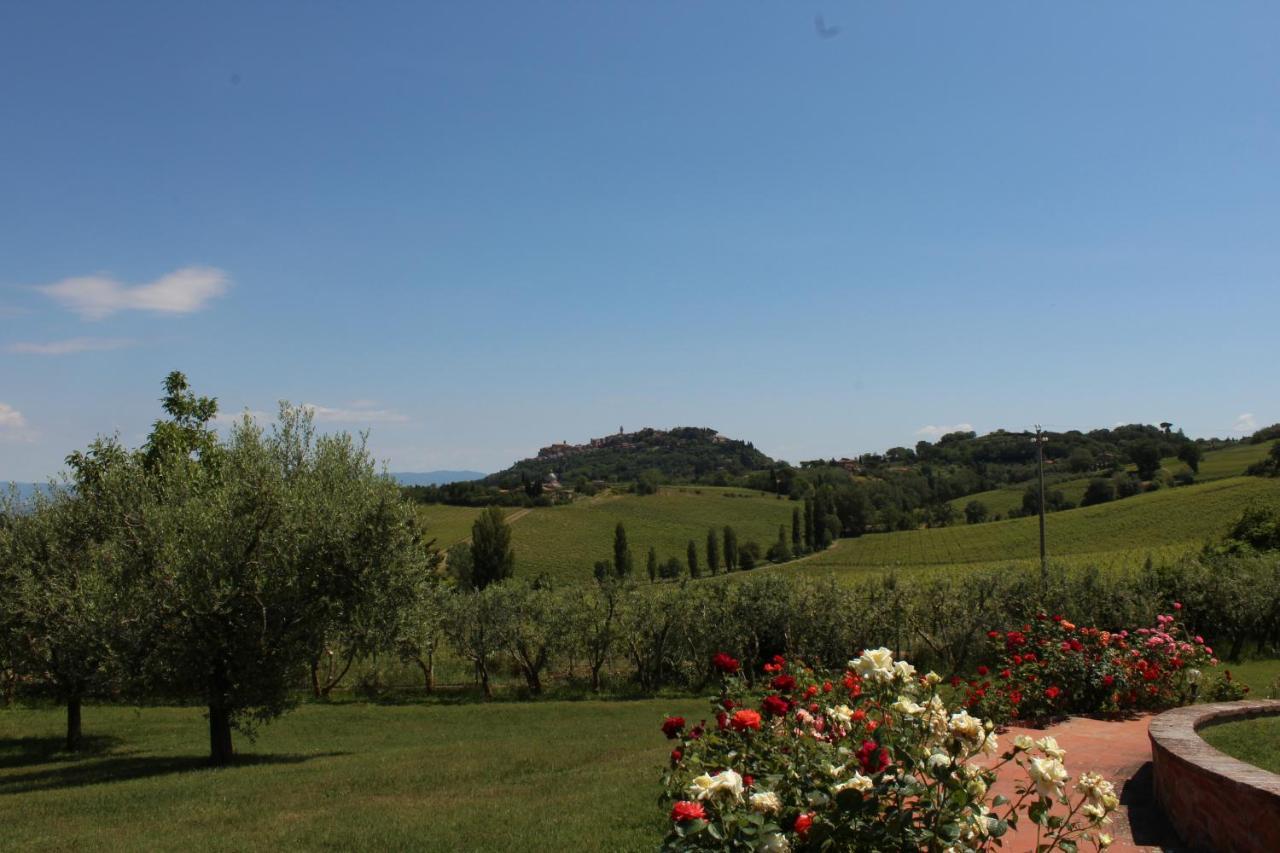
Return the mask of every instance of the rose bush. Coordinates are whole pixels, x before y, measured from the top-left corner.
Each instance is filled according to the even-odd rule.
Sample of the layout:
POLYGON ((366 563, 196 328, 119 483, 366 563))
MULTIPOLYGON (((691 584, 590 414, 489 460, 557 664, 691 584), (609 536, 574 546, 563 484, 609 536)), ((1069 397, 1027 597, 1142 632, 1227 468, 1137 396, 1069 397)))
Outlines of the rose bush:
POLYGON ((721 692, 713 702, 711 721, 676 727, 668 717, 661 729, 678 740, 663 778, 663 799, 671 820, 665 850, 811 850, 878 851, 884 850, 973 851, 993 849, 1009 827, 1030 819, 1040 827, 1040 850, 1075 850, 1082 839, 1103 848, 1110 840, 1101 830, 1118 803, 1110 784, 1093 774, 1083 774, 1072 790, 1061 751, 1051 739, 1018 741, 1002 753, 992 722, 946 706, 938 691, 940 678, 932 673, 923 676, 884 648, 866 651, 840 673, 825 675, 776 657, 765 666, 771 693, 752 696, 742 676, 721 667, 721 692), (999 767, 1017 765, 1024 777, 1012 802, 988 793, 999 767))
POLYGON ((988 632, 993 665, 979 667, 976 676, 965 681, 954 679, 955 686, 963 688, 965 707, 1001 724, 1012 719, 1041 720, 1068 714, 1097 713, 1168 708, 1196 701, 1205 671, 1218 663, 1201 636, 1189 635, 1179 620, 1182 606, 1175 604, 1174 615, 1158 614, 1155 627, 1112 632, 1076 625, 1059 615, 1043 615, 1015 630, 988 632))

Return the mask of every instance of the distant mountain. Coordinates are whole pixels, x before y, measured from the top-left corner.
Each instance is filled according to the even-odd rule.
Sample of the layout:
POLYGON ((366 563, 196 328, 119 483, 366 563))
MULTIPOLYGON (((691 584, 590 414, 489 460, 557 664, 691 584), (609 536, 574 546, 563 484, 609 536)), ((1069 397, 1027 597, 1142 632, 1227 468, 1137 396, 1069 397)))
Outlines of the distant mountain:
POLYGON ((483 479, 487 475, 482 472, 463 470, 439 470, 427 472, 394 472, 389 475, 403 486, 432 485, 442 485, 450 483, 471 481, 483 479))
POLYGON ((19 500, 23 501, 27 501, 39 491, 47 490, 47 484, 39 484, 35 483, 0 481, 0 494, 7 495, 11 485, 16 487, 19 500))
POLYGON ((580 479, 630 482, 646 472, 657 472, 662 482, 707 480, 716 476, 735 476, 770 468, 775 462, 748 442, 729 438, 710 428, 677 427, 669 430, 647 428, 631 433, 621 432, 579 444, 559 443, 542 448, 536 457, 519 461, 509 468, 486 478, 486 483, 508 486, 534 480, 541 481, 554 472, 561 483, 569 485, 580 479))

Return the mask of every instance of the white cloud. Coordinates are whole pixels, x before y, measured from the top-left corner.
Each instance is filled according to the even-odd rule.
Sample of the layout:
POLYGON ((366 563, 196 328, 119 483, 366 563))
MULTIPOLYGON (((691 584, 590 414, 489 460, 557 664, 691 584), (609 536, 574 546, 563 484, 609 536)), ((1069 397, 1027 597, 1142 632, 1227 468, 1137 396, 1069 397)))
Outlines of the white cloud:
POLYGON ((1258 430, 1258 426, 1254 414, 1250 413, 1245 413, 1238 416, 1232 428, 1232 431, 1244 433, 1252 433, 1258 430))
POLYGON ((27 421, 22 413, 8 404, 0 403, 0 440, 28 442, 35 440, 35 433, 27 428, 27 421))
POLYGON ((303 407, 311 411, 316 422, 373 424, 374 423, 405 423, 409 421, 408 416, 388 409, 379 409, 361 406, 349 408, 338 408, 322 406, 306 402, 303 407))
POLYGON ((224 294, 229 289, 229 279, 222 270, 203 267, 184 267, 149 283, 130 286, 104 275, 69 278, 37 288, 84 319, 100 320, 122 310, 135 310, 169 314, 188 314, 202 309, 208 301, 224 294))
POLYGON ((0 403, 0 430, 17 429, 22 429, 26 427, 26 421, 22 413, 6 403, 0 403))
POLYGON ((6 351, 13 353, 39 355, 64 355, 85 352, 114 350, 133 346, 136 342, 130 339, 95 338, 82 337, 58 341, 40 342, 16 342, 5 346, 6 351))
POLYGON ((918 429, 915 433, 916 435, 937 438, 952 432, 966 432, 973 431, 973 426, 967 422, 953 425, 928 425, 918 429))

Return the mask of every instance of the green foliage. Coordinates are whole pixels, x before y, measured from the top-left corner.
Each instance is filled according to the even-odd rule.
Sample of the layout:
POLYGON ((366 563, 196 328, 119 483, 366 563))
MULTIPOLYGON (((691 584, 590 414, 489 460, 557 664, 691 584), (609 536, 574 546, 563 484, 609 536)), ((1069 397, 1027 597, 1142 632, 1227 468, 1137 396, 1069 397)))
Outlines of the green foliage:
POLYGON ((613 550, 614 554, 613 563, 613 569, 616 577, 623 578, 629 577, 632 573, 633 567, 633 559, 628 544, 625 527, 622 522, 618 522, 615 528, 613 550))
POLYGON ((485 479, 487 485, 508 487, 519 482, 521 475, 543 478, 554 470, 565 483, 581 477, 612 482, 637 482, 651 478, 660 482, 694 482, 713 483, 755 471, 768 471, 774 462, 747 442, 722 437, 712 428, 678 427, 667 431, 650 429, 604 437, 590 444, 570 448, 548 447, 537 457, 523 460, 485 479))
POLYGON ((1081 501, 1081 506, 1091 506, 1111 501, 1116 499, 1116 486, 1114 480, 1109 478, 1098 477, 1091 479, 1083 497, 1081 501))
POLYGON ((726 525, 723 530, 723 547, 724 563, 726 572, 731 572, 735 570, 739 567, 739 561, 740 557, 737 540, 737 534, 733 527, 726 525))
POLYGON ((987 506, 982 501, 974 499, 966 503, 964 509, 964 514, 967 524, 977 524, 985 522, 989 516, 989 512, 987 506))
POLYGON ((1129 459, 1135 466, 1140 480, 1150 480, 1160 468, 1162 455, 1160 445, 1152 440, 1143 440, 1132 445, 1128 452, 1129 459))
POLYGON ((512 542, 511 528, 507 525, 503 511, 497 506, 487 508, 477 519, 472 526, 471 550, 472 574, 470 586, 475 589, 481 589, 510 577, 514 572, 515 557, 512 542))

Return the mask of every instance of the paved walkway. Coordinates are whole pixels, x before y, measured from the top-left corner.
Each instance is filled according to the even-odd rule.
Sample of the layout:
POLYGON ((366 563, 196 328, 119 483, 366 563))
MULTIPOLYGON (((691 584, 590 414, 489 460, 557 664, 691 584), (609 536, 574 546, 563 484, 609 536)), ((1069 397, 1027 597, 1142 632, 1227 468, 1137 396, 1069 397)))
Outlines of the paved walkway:
MULTIPOLYGON (((1151 750, 1147 732, 1151 715, 1143 715, 1129 720, 1109 721, 1086 718, 1074 718, 1044 729, 1011 728, 1000 736, 1002 751, 1019 735, 1024 734, 1037 738, 1052 735, 1066 752, 1065 764, 1073 781, 1084 771, 1098 772, 1114 784, 1122 803, 1106 830, 1115 839, 1110 853, 1146 853, 1177 849, 1177 839, 1163 819, 1154 801, 1151 780, 1151 750)), ((1006 835, 1003 849, 1012 853, 1023 853, 1034 849, 1035 824, 1024 823, 1018 832, 1006 835)), ((1013 798, 1013 786, 1021 772, 1014 768, 1012 774, 1003 773, 994 788, 995 792, 1013 798)))

